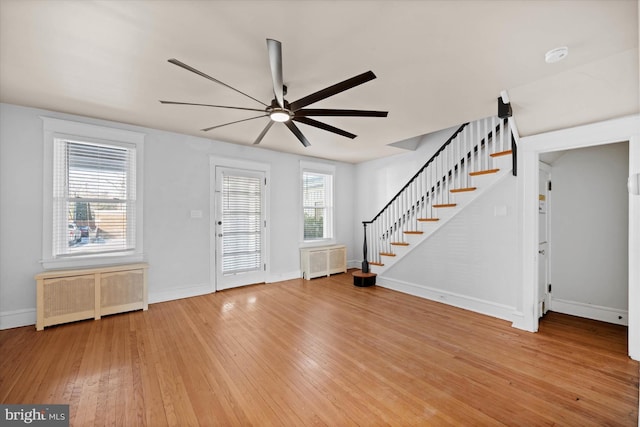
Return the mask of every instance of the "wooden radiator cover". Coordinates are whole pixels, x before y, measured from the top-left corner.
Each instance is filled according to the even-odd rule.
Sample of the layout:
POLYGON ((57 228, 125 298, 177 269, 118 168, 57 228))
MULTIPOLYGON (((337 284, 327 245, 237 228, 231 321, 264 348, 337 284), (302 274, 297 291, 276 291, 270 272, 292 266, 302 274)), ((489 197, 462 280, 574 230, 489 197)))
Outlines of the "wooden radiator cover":
POLYGON ((315 277, 328 276, 337 273, 342 273, 347 271, 346 254, 346 246, 342 245, 333 245, 329 246, 303 248, 300 250, 301 260, 301 267, 303 278, 308 280, 315 277))
POLYGON ((141 309, 148 310, 147 293, 147 273, 148 265, 144 263, 132 264, 87 269, 71 270, 60 270, 45 272, 35 276, 37 287, 37 314, 36 329, 40 331, 46 326, 92 318, 98 320, 102 315, 106 315, 141 309))

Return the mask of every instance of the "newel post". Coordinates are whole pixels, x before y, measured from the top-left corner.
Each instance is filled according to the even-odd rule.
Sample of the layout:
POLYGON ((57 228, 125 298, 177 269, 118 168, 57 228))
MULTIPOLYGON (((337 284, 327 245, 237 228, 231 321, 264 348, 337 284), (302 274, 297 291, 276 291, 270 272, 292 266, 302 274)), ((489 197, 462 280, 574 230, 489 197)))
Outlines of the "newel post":
POLYGON ((369 264, 367 258, 367 235, 366 231, 367 223, 363 221, 364 232, 363 255, 363 259, 361 269, 363 273, 369 273, 369 264))

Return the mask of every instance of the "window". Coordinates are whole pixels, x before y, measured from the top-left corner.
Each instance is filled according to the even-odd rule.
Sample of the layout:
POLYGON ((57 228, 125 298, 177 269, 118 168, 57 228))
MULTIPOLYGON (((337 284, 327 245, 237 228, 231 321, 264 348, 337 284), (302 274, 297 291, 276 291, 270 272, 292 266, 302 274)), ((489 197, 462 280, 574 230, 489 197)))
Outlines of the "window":
POLYGON ((141 171, 141 155, 143 135, 133 132, 47 118, 43 118, 45 125, 45 193, 43 264, 47 267, 78 266, 114 262, 138 261, 142 259, 141 207, 139 175, 141 171))
POLYGON ((135 195, 135 149, 131 147, 89 143, 56 138, 54 143, 53 208, 53 226, 54 230, 53 241, 54 257, 79 254, 129 251, 135 249, 135 195))
POLYGON ((303 241, 308 242, 332 240, 334 236, 333 229, 333 182, 334 168, 328 165, 312 164, 302 164, 302 194, 303 216, 303 241))

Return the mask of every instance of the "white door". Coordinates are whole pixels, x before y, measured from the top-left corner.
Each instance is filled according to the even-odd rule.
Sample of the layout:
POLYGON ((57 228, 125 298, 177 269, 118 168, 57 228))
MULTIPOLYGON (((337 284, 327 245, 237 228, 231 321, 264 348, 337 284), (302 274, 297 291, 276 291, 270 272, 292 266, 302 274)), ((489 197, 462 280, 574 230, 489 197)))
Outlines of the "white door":
POLYGON ((550 284, 549 275, 549 206, 550 199, 549 194, 550 177, 549 168, 545 165, 541 165, 539 172, 539 236, 538 240, 539 244, 538 253, 538 284, 539 288, 538 293, 538 317, 542 317, 548 310, 550 305, 550 297, 549 288, 550 284))
POLYGON ((215 253, 216 273, 216 291, 250 284, 265 282, 266 276, 265 245, 265 229, 266 225, 265 212, 265 173, 261 171, 235 169, 216 166, 215 196, 215 229, 216 249, 215 253))

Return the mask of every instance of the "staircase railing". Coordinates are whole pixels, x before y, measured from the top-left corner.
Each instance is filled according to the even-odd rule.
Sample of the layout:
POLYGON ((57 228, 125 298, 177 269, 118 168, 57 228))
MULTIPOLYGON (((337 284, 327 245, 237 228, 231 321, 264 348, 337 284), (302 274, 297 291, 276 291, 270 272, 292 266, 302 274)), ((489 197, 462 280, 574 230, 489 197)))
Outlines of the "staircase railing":
POLYGON ((369 272, 369 264, 382 265, 382 256, 395 256, 393 246, 407 246, 405 234, 420 234, 418 223, 439 220, 434 214, 434 209, 456 206, 452 199, 455 193, 476 190, 471 185, 472 176, 493 171, 492 164, 494 156, 509 152, 513 155, 515 164, 516 145, 506 119, 492 117, 461 125, 422 167, 380 211, 372 220, 363 221, 364 235, 362 271, 369 272), (367 259, 371 253, 371 262, 367 259), (369 231, 370 238, 366 238, 369 231))

